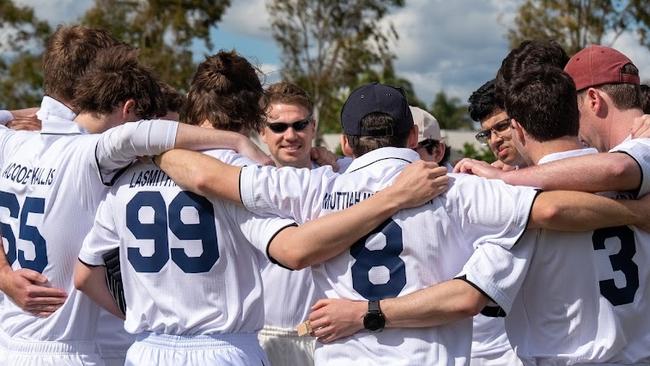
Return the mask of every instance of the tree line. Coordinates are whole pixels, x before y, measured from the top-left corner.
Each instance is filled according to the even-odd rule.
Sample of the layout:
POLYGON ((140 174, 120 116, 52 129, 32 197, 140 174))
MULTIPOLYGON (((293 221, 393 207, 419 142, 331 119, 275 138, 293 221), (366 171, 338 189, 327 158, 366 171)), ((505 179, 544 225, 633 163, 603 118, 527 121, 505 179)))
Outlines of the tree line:
MULTIPOLYGON (((404 6, 406 0, 269 0, 266 5, 271 19, 270 29, 281 51, 281 77, 302 86, 314 99, 316 117, 320 124, 320 133, 340 131, 338 113, 349 91, 367 82, 377 81, 403 87, 412 104, 428 110, 437 118, 443 129, 472 129, 465 102, 440 90, 429 104, 417 98, 412 83, 397 74, 394 65, 396 56, 388 44, 400 38, 394 26, 380 27, 380 22, 391 12, 404 6)), ((161 79, 182 91, 186 90, 196 66, 192 49, 196 42, 202 43, 209 52, 214 50, 210 30, 219 25, 225 11, 232 3, 227 0, 95 0, 93 4, 78 20, 80 24, 107 29, 124 41, 139 48, 141 61, 156 70, 161 79)), ((650 0, 523 0, 519 6, 512 26, 507 34, 510 45, 515 48, 523 39, 554 39, 564 46, 571 55, 590 43, 602 43, 607 35, 613 42, 624 32, 635 32, 640 44, 650 49, 650 0)), ((41 54, 46 40, 53 30, 46 20, 38 18, 31 7, 17 5, 13 0, 0 0, 0 48, 4 56, 0 58, 0 106, 7 108, 21 108, 37 105, 42 96, 41 54)))

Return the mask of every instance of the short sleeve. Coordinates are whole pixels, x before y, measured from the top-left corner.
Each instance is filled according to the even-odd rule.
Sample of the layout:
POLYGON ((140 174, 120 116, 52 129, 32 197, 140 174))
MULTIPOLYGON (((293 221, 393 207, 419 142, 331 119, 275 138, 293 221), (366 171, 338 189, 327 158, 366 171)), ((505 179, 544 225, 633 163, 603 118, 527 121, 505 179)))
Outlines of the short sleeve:
POLYGON ((320 198, 337 175, 330 167, 323 167, 311 170, 306 168, 300 169, 288 167, 281 168, 253 166, 242 167, 240 178, 240 192, 242 202, 246 208, 260 215, 271 215, 294 219, 302 224, 320 211, 320 198))
POLYGON ((523 283, 536 247, 536 242, 539 230, 532 230, 525 233, 520 244, 510 250, 505 249, 501 246, 489 243, 479 246, 464 266, 460 276, 479 289, 507 313, 509 312, 516 296, 523 283))
POLYGON ((252 213, 239 207, 235 207, 235 222, 240 223, 240 228, 245 238, 258 249, 268 256, 268 246, 275 236, 284 229, 290 226, 296 226, 295 220, 285 219, 274 217, 263 217, 252 213))
POLYGON ((105 265, 103 255, 112 250, 119 247, 120 241, 116 230, 115 223, 113 218, 114 212, 111 204, 113 197, 109 194, 103 202, 99 206, 92 229, 85 238, 78 258, 83 262, 90 265, 105 265))
POLYGON ((444 195, 445 205, 451 217, 458 220, 465 240, 476 245, 480 243, 489 243, 496 244, 508 249, 514 246, 522 235, 527 225, 534 201, 539 191, 531 187, 513 186, 498 180, 492 180, 461 174, 450 174, 452 181, 449 191, 444 195))
POLYGON ((621 152, 627 154, 635 160, 639 166, 641 171, 641 183, 638 190, 637 197, 641 197, 650 192, 650 138, 642 138, 638 139, 634 139, 628 140, 620 144, 609 152, 621 152))

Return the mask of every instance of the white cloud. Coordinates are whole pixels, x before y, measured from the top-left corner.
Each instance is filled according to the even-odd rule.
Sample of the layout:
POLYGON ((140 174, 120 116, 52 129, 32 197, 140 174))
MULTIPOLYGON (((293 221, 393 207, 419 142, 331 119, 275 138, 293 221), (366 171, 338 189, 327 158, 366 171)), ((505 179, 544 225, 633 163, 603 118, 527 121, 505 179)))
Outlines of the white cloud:
POLYGON ((47 20, 50 24, 55 26, 62 23, 70 23, 75 21, 95 2, 92 0, 58 0, 54 1, 50 0, 13 0, 18 5, 26 5, 33 8, 37 17, 44 20, 47 20))
POLYGON ((502 59, 509 49, 505 38, 506 24, 511 23, 513 1, 495 1, 479 2, 471 0, 448 1, 438 0, 432 1, 418 0, 409 2, 406 6, 390 15, 386 20, 393 23, 400 37, 394 48, 397 57, 396 70, 412 82, 420 99, 429 104, 437 92, 443 90, 449 95, 466 100, 470 93, 495 75, 502 59))
POLYGON ((270 28, 270 18, 266 7, 265 0, 239 0, 237 1, 232 1, 231 5, 226 11, 222 18, 222 22, 217 26, 231 32, 263 39, 272 39, 270 28))

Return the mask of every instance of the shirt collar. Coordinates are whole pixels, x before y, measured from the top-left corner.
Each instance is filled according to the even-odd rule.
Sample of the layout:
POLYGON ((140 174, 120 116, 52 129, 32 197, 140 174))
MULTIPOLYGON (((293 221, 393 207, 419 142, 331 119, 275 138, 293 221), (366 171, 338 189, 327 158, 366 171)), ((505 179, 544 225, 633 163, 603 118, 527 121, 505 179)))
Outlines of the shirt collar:
POLYGON ((580 148, 582 149, 577 149, 548 154, 543 157, 539 160, 537 164, 540 165, 546 163, 571 157, 575 157, 580 156, 594 154, 598 153, 597 149, 593 148, 580 148))
POLYGON ((72 110, 62 103, 51 97, 45 96, 42 101, 39 111, 37 112, 37 116, 42 123, 41 133, 48 134, 84 134, 87 132, 74 121, 77 115, 72 110))
POLYGON ((420 155, 412 149, 404 148, 386 147, 371 151, 353 160, 347 169, 345 173, 355 171, 381 160, 392 159, 402 161, 402 164, 407 164, 420 159, 420 155))

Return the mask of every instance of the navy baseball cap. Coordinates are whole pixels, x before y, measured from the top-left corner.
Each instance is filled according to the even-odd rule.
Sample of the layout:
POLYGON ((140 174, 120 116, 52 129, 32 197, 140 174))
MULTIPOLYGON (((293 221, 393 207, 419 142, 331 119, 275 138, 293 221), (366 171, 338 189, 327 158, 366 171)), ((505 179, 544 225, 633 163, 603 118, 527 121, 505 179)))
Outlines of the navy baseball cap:
POLYGON ((371 83, 360 87, 353 91, 348 98, 342 108, 341 115, 341 120, 343 131, 347 136, 383 136, 404 135, 408 133, 414 124, 413 119, 406 96, 402 89, 387 85, 376 83, 371 83), (362 118, 371 113, 378 113, 386 114, 392 117, 395 122, 391 128, 376 130, 364 130, 361 126, 361 122, 362 118))

